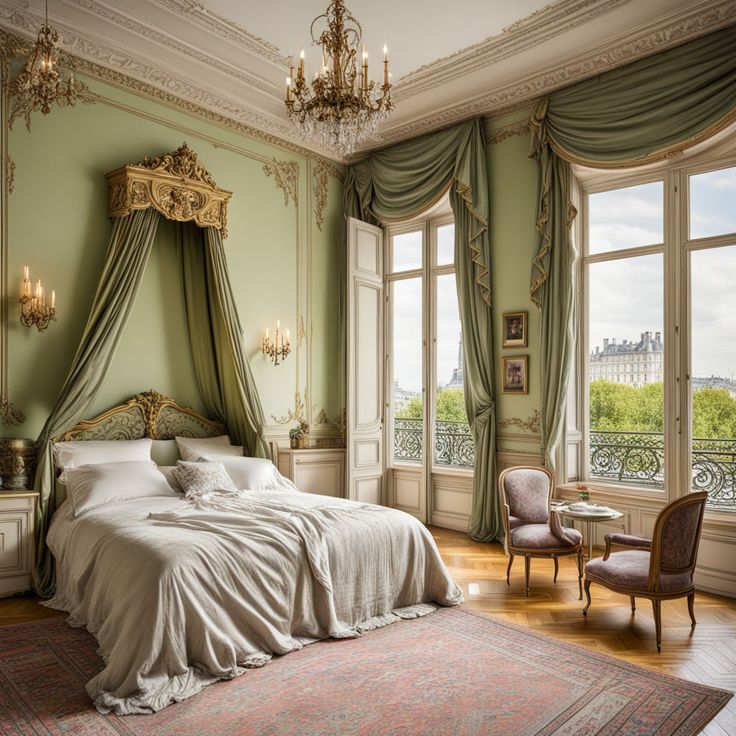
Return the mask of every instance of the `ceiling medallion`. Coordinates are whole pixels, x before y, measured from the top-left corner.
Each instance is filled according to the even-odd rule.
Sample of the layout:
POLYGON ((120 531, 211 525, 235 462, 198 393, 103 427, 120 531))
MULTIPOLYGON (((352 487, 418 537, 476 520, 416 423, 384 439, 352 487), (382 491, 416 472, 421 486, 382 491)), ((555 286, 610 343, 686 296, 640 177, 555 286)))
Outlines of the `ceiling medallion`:
POLYGON ((313 20, 310 31, 314 45, 323 47, 321 68, 310 84, 305 77, 303 49, 295 77, 293 63, 286 81, 286 106, 289 117, 306 136, 322 148, 335 152, 343 157, 355 151, 358 144, 371 136, 393 108, 390 96, 391 87, 387 47, 383 48, 383 84, 368 80, 368 52, 363 44, 361 26, 345 7, 342 0, 332 0, 324 13, 313 20), (316 25, 324 27, 318 36, 316 25))
POLYGON ((60 50, 58 32, 48 25, 48 0, 46 0, 44 25, 40 28, 36 42, 26 63, 14 81, 11 91, 13 102, 10 118, 10 126, 17 117, 24 117, 27 128, 30 128, 30 116, 32 112, 39 111, 46 115, 51 111, 51 107, 55 104, 61 107, 73 106, 81 94, 87 91, 86 85, 75 79, 73 70, 67 78, 60 66, 60 62, 66 58, 60 50))

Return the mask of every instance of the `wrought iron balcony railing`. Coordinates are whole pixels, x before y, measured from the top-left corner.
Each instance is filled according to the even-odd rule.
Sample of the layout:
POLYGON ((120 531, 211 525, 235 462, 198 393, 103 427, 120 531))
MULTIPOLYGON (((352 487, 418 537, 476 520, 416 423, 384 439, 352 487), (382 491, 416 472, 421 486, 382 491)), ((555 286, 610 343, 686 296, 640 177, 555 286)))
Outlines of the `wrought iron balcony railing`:
MULTIPOLYGON (((664 435, 659 433, 590 431, 590 477, 626 483, 663 487, 664 481, 664 435)), ((692 488, 709 492, 709 506, 715 509, 736 511, 736 440, 693 438, 692 443, 692 488)))
MULTIPOLYGON (((474 447, 473 438, 467 422, 455 422, 437 421, 435 427, 435 464, 440 465, 459 467, 474 467, 474 447)), ((394 459, 401 462, 418 463, 422 461, 423 453, 423 444, 422 435, 423 419, 394 419, 394 459)))

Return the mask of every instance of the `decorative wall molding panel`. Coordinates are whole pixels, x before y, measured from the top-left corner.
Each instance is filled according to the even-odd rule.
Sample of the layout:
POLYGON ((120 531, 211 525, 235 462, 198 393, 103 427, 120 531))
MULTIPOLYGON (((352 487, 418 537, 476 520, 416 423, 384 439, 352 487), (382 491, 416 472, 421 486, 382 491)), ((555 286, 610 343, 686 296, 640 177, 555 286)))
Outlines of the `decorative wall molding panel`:
POLYGON ((499 420, 498 424, 505 429, 512 427, 517 427, 520 429, 526 430, 536 435, 540 433, 540 428, 541 416, 539 410, 535 409, 531 415, 525 419, 523 419, 516 417, 512 417, 499 420))
MULTIPOLYGON (((509 25, 499 33, 413 71, 394 83, 395 112, 364 150, 380 147, 472 116, 497 114, 520 106, 555 89, 649 55, 736 22, 736 6, 732 0, 649 0, 645 3, 628 0, 558 0, 509 25)), ((283 103, 283 80, 288 67, 286 55, 275 45, 192 0, 128 0, 124 10, 111 0, 61 0, 52 7, 51 23, 61 32, 63 48, 78 59, 77 69, 230 127, 236 123, 243 133, 303 153, 304 143, 288 120, 283 103)), ((26 0, 6 0, 0 8, 0 27, 29 39, 34 38, 42 19, 43 4, 26 0)))

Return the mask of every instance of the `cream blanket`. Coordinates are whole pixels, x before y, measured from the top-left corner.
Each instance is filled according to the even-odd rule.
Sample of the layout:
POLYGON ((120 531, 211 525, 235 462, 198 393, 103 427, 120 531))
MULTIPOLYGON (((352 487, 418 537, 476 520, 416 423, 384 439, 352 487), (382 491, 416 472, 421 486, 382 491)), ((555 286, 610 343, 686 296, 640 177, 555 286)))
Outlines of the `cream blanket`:
POLYGON ((148 498, 92 510, 74 519, 65 504, 54 517, 47 540, 57 562, 57 594, 47 605, 69 612, 71 625, 84 626, 97 637, 106 666, 86 687, 99 711, 121 714, 154 712, 192 695, 213 682, 238 676, 247 668, 265 665, 273 654, 284 654, 325 637, 356 637, 366 630, 433 611, 430 602, 453 606, 462 602, 462 593, 449 576, 430 534, 421 523, 402 511, 286 490, 243 492, 237 495, 211 494, 189 502, 176 498, 148 498))

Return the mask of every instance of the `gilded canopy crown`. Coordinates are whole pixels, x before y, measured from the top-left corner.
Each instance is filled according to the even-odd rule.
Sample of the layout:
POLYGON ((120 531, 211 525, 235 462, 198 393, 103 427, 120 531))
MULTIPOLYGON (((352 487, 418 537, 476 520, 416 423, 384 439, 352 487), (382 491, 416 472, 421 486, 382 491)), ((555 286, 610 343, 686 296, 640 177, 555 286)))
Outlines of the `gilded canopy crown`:
POLYGON ((123 217, 134 210, 152 207, 169 219, 183 222, 192 221, 201 227, 215 227, 221 231, 223 238, 227 236, 227 205, 232 193, 218 188, 211 176, 199 160, 195 152, 184 143, 177 151, 156 156, 146 156, 139 164, 129 164, 107 174, 109 193, 109 213, 111 217, 123 217))

